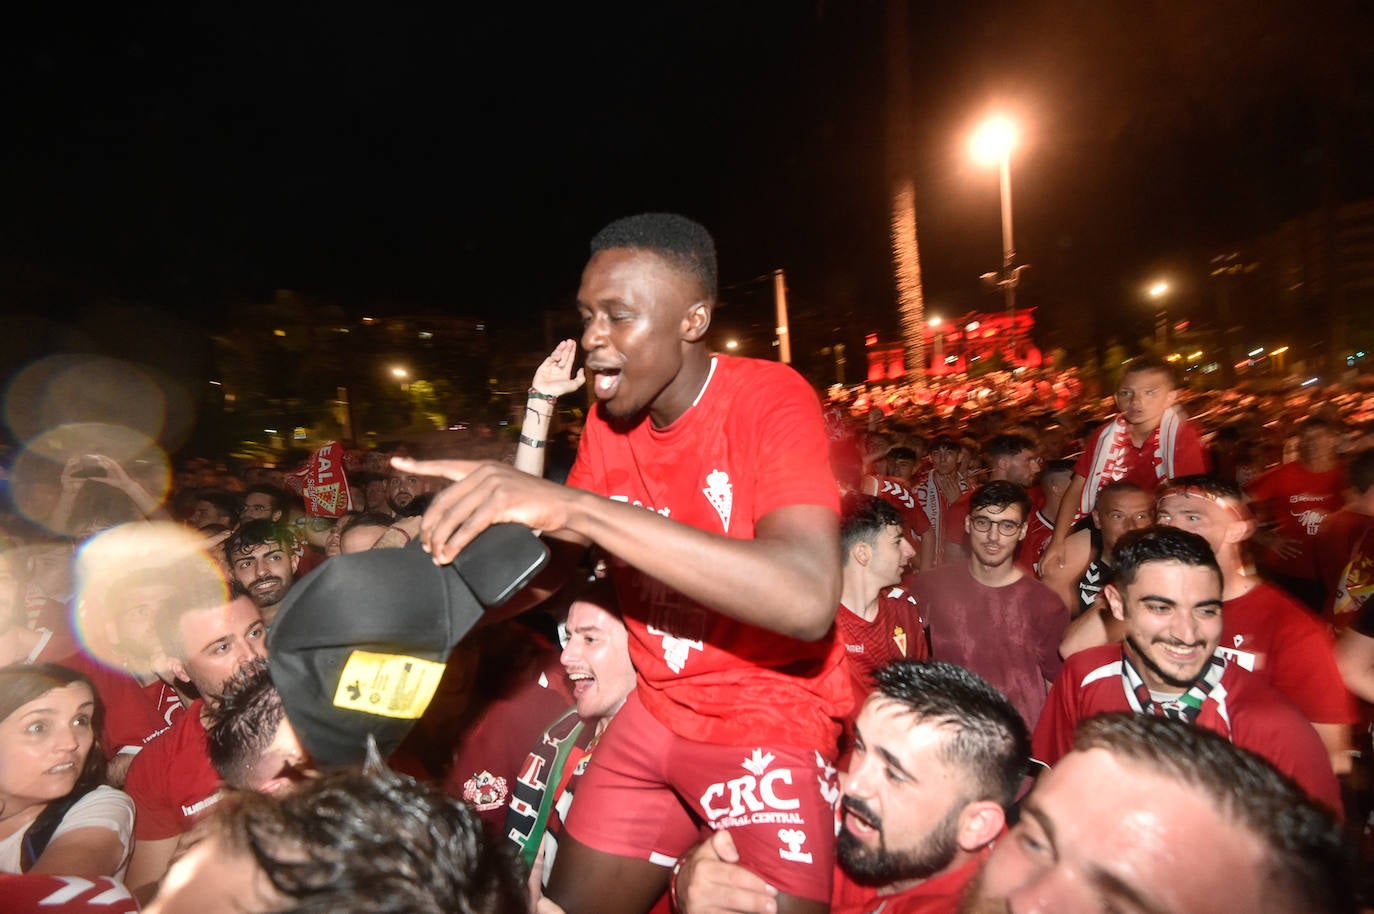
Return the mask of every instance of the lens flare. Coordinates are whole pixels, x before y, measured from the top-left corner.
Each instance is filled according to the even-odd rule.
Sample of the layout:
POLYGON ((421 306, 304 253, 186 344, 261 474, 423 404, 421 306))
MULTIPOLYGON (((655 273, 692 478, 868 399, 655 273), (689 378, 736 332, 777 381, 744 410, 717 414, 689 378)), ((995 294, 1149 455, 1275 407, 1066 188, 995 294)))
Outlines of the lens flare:
POLYGON ((159 633, 159 620, 182 609, 209 608, 227 603, 231 594, 222 567, 209 552, 204 537, 177 524, 139 522, 118 526, 94 537, 81 548, 76 561, 76 591, 74 631, 84 648, 104 663, 139 676, 166 674, 166 653, 159 633))
POLYGON ((11 469, 10 487, 15 506, 29 519, 63 535, 82 537, 117 524, 142 517, 139 503, 148 499, 160 504, 171 486, 168 456, 147 436, 129 427, 99 423, 74 423, 43 431, 28 442, 11 469), (64 469, 68 470, 67 486, 63 482, 64 469), (107 458, 113 465, 99 459, 107 458))
POLYGON ((27 367, 16 376, 6 393, 5 418, 16 439, 29 440, 60 426, 91 423, 123 426, 139 432, 147 439, 158 440, 163 434, 166 415, 166 399, 160 385, 138 366, 117 359, 75 354, 62 354, 43 359, 27 367))

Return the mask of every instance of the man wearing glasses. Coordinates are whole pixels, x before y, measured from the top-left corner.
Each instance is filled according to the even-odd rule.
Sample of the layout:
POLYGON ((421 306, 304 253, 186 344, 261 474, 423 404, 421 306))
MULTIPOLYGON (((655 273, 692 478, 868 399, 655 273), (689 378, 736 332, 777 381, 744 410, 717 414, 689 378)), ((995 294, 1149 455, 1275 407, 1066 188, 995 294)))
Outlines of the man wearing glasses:
POLYGON ((958 664, 983 677, 1005 694, 1033 729, 1046 700, 1047 684, 1059 674, 1058 643, 1068 622, 1068 612, 1054 592, 1014 563, 1017 546, 1025 535, 1030 503, 1026 490, 1016 483, 1001 480, 987 483, 972 494, 965 526, 970 551, 966 561, 942 566, 917 578, 913 592, 930 627, 932 658, 958 664))

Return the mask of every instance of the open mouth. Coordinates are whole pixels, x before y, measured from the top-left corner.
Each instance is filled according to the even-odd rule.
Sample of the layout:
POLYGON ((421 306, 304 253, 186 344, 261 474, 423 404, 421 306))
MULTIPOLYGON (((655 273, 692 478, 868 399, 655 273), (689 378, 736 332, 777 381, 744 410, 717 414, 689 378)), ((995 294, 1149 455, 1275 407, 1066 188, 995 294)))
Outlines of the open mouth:
POLYGON ((75 769, 75 762, 68 762, 50 768, 47 773, 55 775, 61 775, 73 772, 75 769))
POLYGON ((573 697, 575 701, 579 699, 594 686, 594 678, 590 673, 582 672, 568 673, 568 678, 572 684, 572 689, 573 697))
POLYGON ((608 399, 614 395, 620 383, 621 373, 620 369, 600 369, 595 372, 594 392, 599 399, 608 399))
POLYGON ((844 812, 843 821, 844 827, 852 834, 859 837, 877 834, 880 830, 880 824, 865 810, 858 804, 846 799, 843 803, 844 812))

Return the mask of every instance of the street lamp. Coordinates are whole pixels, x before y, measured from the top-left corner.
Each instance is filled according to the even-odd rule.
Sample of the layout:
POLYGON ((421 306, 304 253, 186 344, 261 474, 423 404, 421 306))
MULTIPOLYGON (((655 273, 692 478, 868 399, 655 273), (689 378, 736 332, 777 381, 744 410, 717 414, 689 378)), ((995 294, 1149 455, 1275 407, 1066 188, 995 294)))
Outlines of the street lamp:
POLYGON ((1015 316, 1016 304, 1015 290, 1019 280, 1020 268, 1014 268, 1015 254, 1013 235, 1012 202, 1010 176, 1010 153, 1017 143, 1018 135, 1015 125, 1007 118, 999 115, 988 119, 974 134, 972 148, 975 158, 985 164, 999 165, 1003 252, 1002 273, 996 284, 1003 288, 1010 324, 1012 361, 1016 360, 1017 348, 1017 336, 1015 316))
POLYGON ((1162 280, 1156 280, 1147 290, 1148 296, 1157 302, 1156 325, 1156 344, 1162 354, 1168 347, 1168 320, 1165 295, 1171 290, 1169 284, 1162 280))

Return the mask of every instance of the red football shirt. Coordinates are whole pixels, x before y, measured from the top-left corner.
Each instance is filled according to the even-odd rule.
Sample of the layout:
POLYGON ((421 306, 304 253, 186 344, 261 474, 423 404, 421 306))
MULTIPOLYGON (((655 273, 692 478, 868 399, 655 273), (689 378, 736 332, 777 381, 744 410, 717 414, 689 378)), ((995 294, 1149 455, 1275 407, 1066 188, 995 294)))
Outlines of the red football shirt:
MULTIPOLYGON (((1340 815, 1342 808, 1340 789, 1325 748, 1309 721, 1286 699, 1257 676, 1234 663, 1227 663, 1223 677, 1205 702, 1195 724, 1226 736, 1232 743, 1263 756, 1281 772, 1292 778, 1312 797, 1340 815)), ((1073 730, 1079 721, 1101 713, 1131 711, 1122 677, 1123 647, 1116 643, 1083 650, 1067 659, 1032 736, 1032 756, 1051 766, 1072 749, 1073 730)))
POLYGON ((1250 483, 1247 489, 1252 498, 1263 506, 1267 514, 1277 525, 1277 533, 1298 544, 1299 554, 1291 558, 1283 558, 1272 552, 1262 553, 1262 565, 1279 573, 1308 580, 1317 580, 1319 576, 1316 553, 1316 541, 1324 517, 1340 509, 1344 502, 1345 474, 1341 468, 1321 473, 1312 473, 1299 462, 1295 461, 1277 467, 1250 483))
POLYGON ((927 659, 929 655, 923 621, 915 599, 899 587, 893 587, 879 595, 877 613, 872 621, 865 620, 842 604, 836 616, 837 633, 846 648, 847 663, 854 681, 856 708, 872 689, 872 674, 879 668, 893 661, 903 659, 927 659))
MULTIPOLYGON (((1159 431, 1157 427, 1138 448, 1129 439, 1121 457, 1123 471, 1113 479, 1103 479, 1099 488, 1114 480, 1124 480, 1135 484, 1148 493, 1153 493, 1161 480, 1158 474, 1163 470, 1155 467, 1155 453, 1159 446, 1159 431)), ((1185 421, 1180 424, 1175 442, 1173 475, 1177 477, 1205 473, 1208 469, 1206 452, 1192 424, 1185 421)), ((1116 427, 1114 420, 1105 424, 1092 435, 1074 466, 1074 473, 1087 480, 1091 475, 1097 447, 1103 436, 1113 434, 1116 427)))
MULTIPOLYGON (((818 399, 798 373, 778 363, 718 356, 697 402, 667 428, 655 428, 645 412, 633 426, 610 425, 598 407, 589 414, 569 485, 649 510, 698 529, 738 539, 753 539, 756 521, 772 511, 792 505, 817 505, 838 512, 838 493, 827 461, 827 446, 818 399)), ((798 640, 724 617, 613 558, 612 576, 629 634, 630 653, 639 674, 639 694, 648 711, 682 738, 722 745, 753 745, 770 742, 833 751, 841 717, 850 709, 851 693, 842 644, 833 635, 815 642, 798 640)))
POLYGON ((209 762, 206 732, 202 722, 203 700, 196 700, 176 721, 170 729, 153 739, 136 757, 130 768, 124 790, 134 799, 136 807, 135 838, 139 840, 160 840, 182 834, 207 813, 219 799, 220 779, 209 762))
POLYGON ((1228 660, 1256 673, 1287 698, 1313 723, 1353 723, 1357 720, 1356 707, 1345 687, 1334 658, 1332 637, 1327 627, 1280 588, 1262 582, 1239 598, 1226 601, 1223 606, 1223 629, 1219 650, 1228 660))
POLYGON ((879 894, 878 888, 856 884, 836 865, 830 914, 955 914, 965 890, 981 868, 992 849, 989 845, 966 863, 952 870, 938 874, 904 891, 893 894, 879 894))

